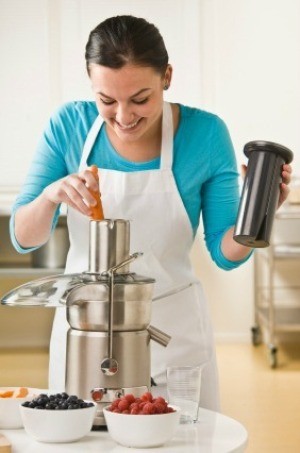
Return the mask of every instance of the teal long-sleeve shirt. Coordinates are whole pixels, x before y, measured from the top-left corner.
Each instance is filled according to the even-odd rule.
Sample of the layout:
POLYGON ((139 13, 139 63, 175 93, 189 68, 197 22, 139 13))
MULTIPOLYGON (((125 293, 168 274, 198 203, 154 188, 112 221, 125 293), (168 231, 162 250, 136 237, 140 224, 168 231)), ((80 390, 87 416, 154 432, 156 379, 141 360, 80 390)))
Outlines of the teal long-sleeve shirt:
MULTIPOLYGON (((180 120, 174 139, 173 174, 194 233, 195 235, 202 213, 206 245, 212 258, 220 268, 229 270, 238 266, 246 260, 228 261, 221 252, 221 241, 224 234, 235 223, 239 200, 238 176, 235 156, 229 133, 225 124, 217 115, 198 109, 180 105, 180 120)), ((88 133, 98 114, 96 103, 88 101, 79 101, 65 104, 51 117, 38 145, 36 153, 21 191, 13 207, 10 225, 11 240, 17 251, 21 253, 31 252, 34 248, 24 249, 17 242, 14 232, 14 215, 19 207, 32 201, 51 183, 69 174, 77 173, 84 144, 88 133)), ((131 162, 119 155, 108 139, 105 126, 102 126, 88 160, 88 164, 96 164, 99 168, 112 169, 125 172, 160 169, 160 157, 146 162, 131 162)), ((56 226, 59 210, 57 210, 53 222, 52 229, 56 226)))

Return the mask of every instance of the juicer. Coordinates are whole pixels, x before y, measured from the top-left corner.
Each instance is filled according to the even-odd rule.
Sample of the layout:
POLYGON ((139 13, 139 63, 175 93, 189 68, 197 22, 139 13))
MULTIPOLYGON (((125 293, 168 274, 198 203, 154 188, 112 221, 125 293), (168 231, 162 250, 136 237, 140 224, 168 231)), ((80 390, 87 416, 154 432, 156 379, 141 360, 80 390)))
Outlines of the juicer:
POLYGON ((152 297, 155 279, 130 272, 130 263, 142 256, 140 252, 130 254, 130 221, 122 219, 107 219, 98 221, 92 219, 89 223, 89 263, 88 270, 78 274, 67 274, 48 277, 30 282, 15 289, 3 296, 2 303, 6 305, 41 305, 47 307, 66 307, 67 320, 70 326, 67 335, 66 374, 66 393, 74 394, 83 399, 94 400, 98 406, 94 423, 94 428, 106 426, 102 408, 124 394, 131 393, 136 397, 151 389, 151 353, 150 340, 152 339, 163 346, 167 346, 170 336, 150 325, 152 297))
POLYGON ((89 275, 94 281, 79 285, 68 294, 66 299, 67 311, 67 319, 70 326, 67 338, 66 389, 68 393, 79 395, 85 399, 92 399, 99 404, 94 425, 101 425, 105 423, 102 412, 102 408, 117 398, 127 393, 132 393, 137 397, 149 389, 151 382, 150 359, 150 339, 152 338, 166 346, 170 338, 151 326, 151 308, 154 279, 131 273, 129 267, 130 263, 141 255, 140 253, 129 254, 129 221, 121 220, 90 221, 89 275))

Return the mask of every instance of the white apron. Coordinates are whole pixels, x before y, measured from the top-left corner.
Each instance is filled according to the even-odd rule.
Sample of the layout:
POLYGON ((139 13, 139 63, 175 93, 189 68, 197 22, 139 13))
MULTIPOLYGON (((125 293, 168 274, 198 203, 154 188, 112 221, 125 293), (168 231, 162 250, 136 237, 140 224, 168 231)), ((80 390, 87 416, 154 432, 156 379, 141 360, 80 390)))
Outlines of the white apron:
MULTIPOLYGON (((174 294, 153 302, 151 324, 172 336, 172 340, 166 348, 151 341, 151 375, 157 384, 160 394, 165 393, 165 379, 166 367, 170 365, 196 365, 206 362, 203 372, 201 392, 201 406, 213 410, 219 410, 219 401, 218 382, 212 331, 206 303, 201 286, 192 269, 189 256, 194 237, 191 224, 176 185, 172 171, 173 151, 173 126, 171 105, 164 102, 163 113, 161 159, 160 169, 132 172, 124 172, 112 170, 99 170, 101 196, 105 218, 123 218, 131 221, 130 230, 130 252, 143 252, 143 256, 130 265, 131 271, 156 279, 154 297, 179 288, 186 288, 174 294)), ((70 239, 70 247, 65 272, 70 274, 88 270, 89 219, 73 209, 68 208, 68 224, 70 239)), ((69 326, 66 320, 66 308, 58 308, 56 312, 52 332, 50 347, 49 388, 63 392, 65 385, 66 334, 69 326)), ((86 139, 80 164, 79 171, 87 167, 87 160, 103 122, 102 118, 98 116, 86 139)))

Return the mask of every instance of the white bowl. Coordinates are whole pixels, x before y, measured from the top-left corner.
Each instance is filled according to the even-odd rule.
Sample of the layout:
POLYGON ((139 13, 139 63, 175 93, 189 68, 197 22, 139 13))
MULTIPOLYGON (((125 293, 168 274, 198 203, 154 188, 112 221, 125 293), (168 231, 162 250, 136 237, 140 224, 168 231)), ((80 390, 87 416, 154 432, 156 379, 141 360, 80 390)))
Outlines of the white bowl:
POLYGON ((103 409, 108 431, 113 440, 122 445, 127 447, 144 448, 157 447, 163 445, 172 438, 179 424, 180 414, 180 409, 176 406, 170 406, 176 411, 164 414, 138 415, 125 414, 112 412, 108 409, 109 405, 103 409))
POLYGON ((24 428, 27 434, 33 437, 36 441, 52 443, 59 442, 63 443, 76 441, 88 434, 92 427, 96 411, 96 404, 94 403, 94 405, 90 407, 77 409, 53 410, 47 409, 38 409, 20 406, 21 417, 22 417, 24 428))
MULTIPOLYGON (((26 401, 31 400, 34 396, 32 389, 28 388, 29 393, 26 397, 18 398, 14 397, 0 398, 0 429, 16 429, 23 428, 23 424, 20 412, 20 404, 26 401)), ((19 389, 21 387, 1 387, 0 391, 7 391, 11 390, 14 391, 19 389)))

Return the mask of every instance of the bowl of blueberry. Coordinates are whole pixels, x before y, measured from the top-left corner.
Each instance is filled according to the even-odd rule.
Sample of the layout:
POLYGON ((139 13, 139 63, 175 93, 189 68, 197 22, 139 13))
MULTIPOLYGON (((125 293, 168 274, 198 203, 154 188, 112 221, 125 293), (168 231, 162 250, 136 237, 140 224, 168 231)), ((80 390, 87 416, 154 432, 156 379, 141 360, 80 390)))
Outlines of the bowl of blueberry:
POLYGON ((80 439, 89 433, 92 427, 96 411, 96 404, 91 401, 82 400, 75 395, 69 395, 64 392, 62 393, 50 394, 42 393, 38 395, 30 401, 26 401, 20 405, 20 411, 25 431, 36 440, 42 442, 73 442, 80 439))

